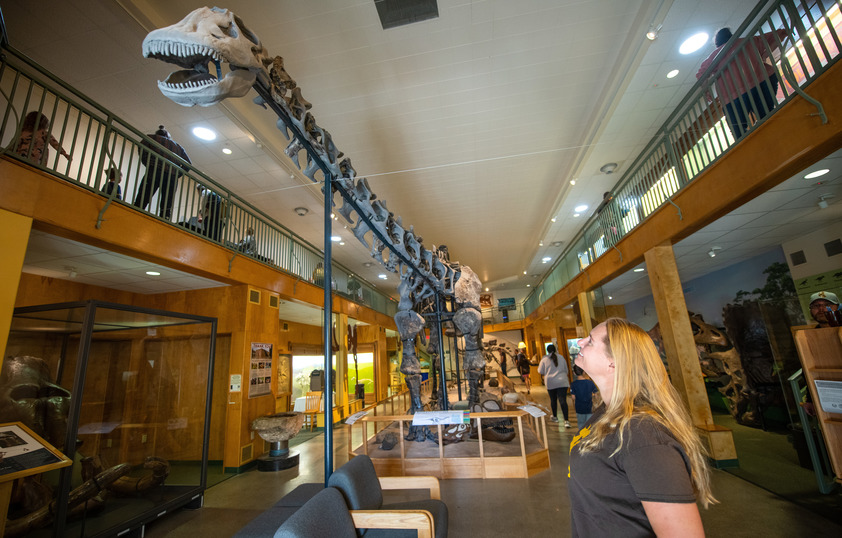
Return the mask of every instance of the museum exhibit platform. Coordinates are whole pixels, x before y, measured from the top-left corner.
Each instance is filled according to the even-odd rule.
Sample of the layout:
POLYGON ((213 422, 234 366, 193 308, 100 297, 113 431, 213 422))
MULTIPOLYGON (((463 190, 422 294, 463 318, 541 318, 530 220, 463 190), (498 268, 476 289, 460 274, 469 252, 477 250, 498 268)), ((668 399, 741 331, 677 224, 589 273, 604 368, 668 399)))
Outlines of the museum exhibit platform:
MULTIPOLYGON (((404 440, 413 419, 412 415, 364 416, 351 425, 351 439, 357 439, 356 430, 360 429, 362 442, 357 446, 351 445, 350 457, 364 454, 370 456, 379 476, 406 476, 429 475, 444 479, 483 478, 527 478, 550 468, 545 416, 535 417, 520 409, 508 411, 469 413, 469 419, 478 425, 478 438, 442 445, 430 439, 421 442, 404 440), (509 442, 491 441, 483 437, 483 422, 497 421, 511 418, 516 436, 509 442), (389 432, 397 435, 397 442, 391 450, 380 448, 382 437, 389 432)), ((430 428, 440 440, 444 430, 454 426, 439 424, 430 428)))

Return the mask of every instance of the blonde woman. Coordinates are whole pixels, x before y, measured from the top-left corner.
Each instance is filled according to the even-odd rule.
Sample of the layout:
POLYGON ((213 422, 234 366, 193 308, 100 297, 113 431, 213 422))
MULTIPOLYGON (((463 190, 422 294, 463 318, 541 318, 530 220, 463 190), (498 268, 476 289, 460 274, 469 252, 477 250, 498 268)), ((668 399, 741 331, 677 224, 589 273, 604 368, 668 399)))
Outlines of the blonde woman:
POLYGON ((710 489, 709 472, 701 443, 682 401, 672 386, 652 340, 640 327, 624 319, 611 318, 593 329, 588 337, 577 342, 581 349, 575 363, 589 375, 599 389, 604 403, 571 443, 568 487, 571 501, 572 536, 705 536, 696 501, 706 507, 715 501, 710 489))

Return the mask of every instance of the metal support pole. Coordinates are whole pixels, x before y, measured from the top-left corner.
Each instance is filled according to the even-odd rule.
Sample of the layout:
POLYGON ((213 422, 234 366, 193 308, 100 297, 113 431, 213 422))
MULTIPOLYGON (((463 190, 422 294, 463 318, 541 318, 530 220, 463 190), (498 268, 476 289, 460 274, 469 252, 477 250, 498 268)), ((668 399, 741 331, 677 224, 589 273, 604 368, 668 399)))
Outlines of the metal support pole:
POLYGON ((332 225, 331 213, 332 209, 332 198, 331 177, 330 173, 325 173, 324 190, 324 271, 324 322, 323 326, 324 344, 324 367, 325 375, 324 400, 325 404, 324 413, 325 432, 324 439, 324 458, 325 466, 324 479, 326 488, 333 468, 333 424, 332 420, 333 400, 332 333, 332 259, 331 245, 332 225))
POLYGON ((436 329, 438 333, 439 348, 438 351, 439 356, 440 380, 442 399, 442 406, 444 411, 448 410, 449 406, 445 375, 444 352, 444 344, 442 327, 441 306, 441 302, 439 293, 435 293, 436 320, 436 329))
MULTIPOLYGON (((459 401, 462 401, 461 380, 460 372, 461 366, 459 362, 458 337, 456 328, 454 322, 454 330, 453 355, 455 356, 456 368, 457 390, 459 401)), ((450 301, 451 303, 451 312, 454 316, 456 312, 456 307, 455 298, 451 297, 450 301)))

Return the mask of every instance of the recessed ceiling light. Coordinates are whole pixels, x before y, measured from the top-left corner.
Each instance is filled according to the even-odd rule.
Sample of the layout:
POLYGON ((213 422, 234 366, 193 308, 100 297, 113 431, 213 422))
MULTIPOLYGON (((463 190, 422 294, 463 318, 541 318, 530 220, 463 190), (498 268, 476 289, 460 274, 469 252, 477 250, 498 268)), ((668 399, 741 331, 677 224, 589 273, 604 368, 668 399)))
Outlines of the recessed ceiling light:
POLYGON ((555 223, 557 219, 555 218, 557 217, 553 217, 552 219, 551 217, 551 222, 554 223, 555 223))
POLYGON ((146 274, 152 276, 160 276, 161 273, 156 271, 146 271, 146 274))
POLYGON ((575 207, 574 210, 577 213, 581 213, 587 210, 589 205, 583 204, 575 207))
POLYGON ((526 275, 527 273, 527 271, 523 271, 523 274, 526 275))
POLYGON ((224 147, 222 150, 223 153, 227 155, 228 155, 232 154, 232 150, 229 148, 228 147, 224 147))
POLYGON ((669 79, 671 79, 675 77, 679 74, 679 70, 678 69, 674 69, 670 71, 669 71, 666 76, 669 79))
POLYGON ((708 42, 709 36, 706 32, 699 32, 684 41, 679 48, 679 52, 684 55, 693 53, 701 48, 708 42))
POLYGON ((573 217, 574 215, 574 217, 578 217, 581 215, 578 213, 574 213, 573 217))
POLYGON ((823 176, 831 171, 828 169, 822 169, 810 173, 804 176, 805 179, 812 179, 823 176))
POLYGON ((373 262, 364 262, 362 265, 366 267, 372 267, 374 265, 373 262))
POLYGON ((215 140, 217 136, 215 132, 210 129, 203 127, 194 127, 191 132, 197 137, 203 140, 210 141, 215 140))
POLYGON ((633 272, 642 272, 646 269, 642 268, 637 268, 633 269, 633 272))
POLYGON ((576 181, 577 180, 574 179, 570 180, 570 184, 573 185, 577 184, 576 183, 576 181))
POLYGON ((385 280, 387 279, 387 275, 385 274, 380 274, 379 273, 378 278, 385 280))
POLYGON ((489 290, 488 286, 487 288, 486 286, 485 291, 488 292, 489 290))
POLYGON ((339 236, 333 235, 335 236, 331 236, 331 238, 330 238, 332 242, 339 242, 343 239, 339 236))
POLYGON ((539 244, 539 246, 543 246, 544 245, 543 241, 540 241, 539 244))
POLYGON ((344 241, 340 241, 339 244, 340 246, 344 246, 345 245, 344 241))
POLYGON ((546 263, 550 261, 551 261, 552 258, 550 257, 543 257, 542 259, 542 263, 546 263))
POLYGON ((527 284, 526 287, 531 287, 531 285, 529 284, 527 284))
POLYGON ((612 296, 608 296, 609 301, 610 300, 613 300, 613 297, 612 296))

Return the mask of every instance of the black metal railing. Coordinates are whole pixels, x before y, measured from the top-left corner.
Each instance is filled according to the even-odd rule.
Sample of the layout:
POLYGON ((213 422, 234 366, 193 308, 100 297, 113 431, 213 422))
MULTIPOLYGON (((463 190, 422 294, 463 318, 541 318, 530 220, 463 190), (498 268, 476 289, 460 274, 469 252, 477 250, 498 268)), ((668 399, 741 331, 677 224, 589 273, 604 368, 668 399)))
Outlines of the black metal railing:
POLYGON ((671 198, 771 115, 777 108, 798 93, 816 106, 817 114, 826 120, 821 104, 810 99, 802 89, 824 72, 839 57, 842 20, 839 2, 831 0, 779 0, 766 5, 759 5, 706 69, 699 73, 698 81, 616 186, 612 195, 588 221, 549 272, 523 302, 524 315, 529 315, 659 208, 671 202, 671 198))
MULTIPOLYGON (((0 70, 0 87, 5 104, 0 126, 0 150, 5 155, 21 161, 107 198, 108 202, 98 216, 97 227, 104 224, 110 204, 121 204, 216 243, 239 255, 248 257, 306 281, 323 286, 323 252, 238 196, 160 144, 77 91, 13 49, 4 49, 0 70), (117 180, 119 188, 109 185, 109 179, 117 180)), ((359 276, 336 263, 331 263, 331 286, 335 293, 390 316, 397 312, 397 303, 359 276)))

